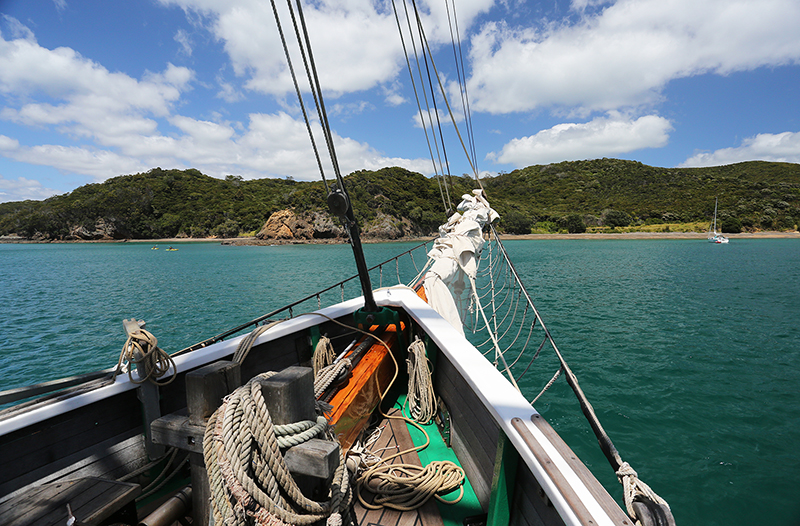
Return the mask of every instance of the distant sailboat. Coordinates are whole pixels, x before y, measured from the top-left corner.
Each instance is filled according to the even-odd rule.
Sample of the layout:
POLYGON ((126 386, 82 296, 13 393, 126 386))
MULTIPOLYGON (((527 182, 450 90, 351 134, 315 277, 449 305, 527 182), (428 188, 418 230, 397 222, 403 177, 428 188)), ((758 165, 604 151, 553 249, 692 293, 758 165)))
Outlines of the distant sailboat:
POLYGON ((724 236, 716 231, 717 215, 717 209, 718 201, 715 197, 715 205, 714 218, 711 226, 709 230, 707 238, 709 242, 721 244, 729 243, 729 239, 724 236))

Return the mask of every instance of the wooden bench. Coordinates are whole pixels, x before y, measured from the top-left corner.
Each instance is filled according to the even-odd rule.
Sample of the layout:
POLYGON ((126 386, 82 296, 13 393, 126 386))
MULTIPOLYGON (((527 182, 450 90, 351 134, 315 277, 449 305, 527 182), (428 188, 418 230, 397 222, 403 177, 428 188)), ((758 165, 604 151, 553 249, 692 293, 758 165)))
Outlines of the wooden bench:
POLYGON ((76 525, 99 526, 109 519, 119 522, 130 524, 137 524, 137 514, 134 499, 142 492, 139 484, 122 482, 92 477, 48 483, 34 488, 4 502, 0 503, 0 517, 4 526, 66 526, 68 518, 67 504, 69 504, 73 515, 77 520, 76 525))

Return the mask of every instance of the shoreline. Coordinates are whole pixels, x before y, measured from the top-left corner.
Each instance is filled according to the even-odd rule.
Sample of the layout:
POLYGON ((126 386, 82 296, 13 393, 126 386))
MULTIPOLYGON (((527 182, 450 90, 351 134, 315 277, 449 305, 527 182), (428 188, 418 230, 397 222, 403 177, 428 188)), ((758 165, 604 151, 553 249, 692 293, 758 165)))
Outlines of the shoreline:
MULTIPOLYGON (((37 241, 3 236, 0 240, 0 244, 47 244, 126 243, 149 244, 155 245, 211 242, 234 246, 252 245, 259 246, 303 244, 347 244, 335 239, 307 240, 280 240, 276 239, 262 240, 255 237, 227 238, 174 238, 152 239, 122 239, 37 241)), ((585 233, 563 234, 502 234, 498 237, 502 240, 588 240, 643 240, 666 239, 706 239, 708 233, 702 232, 626 232, 622 233, 585 233)), ((800 231, 765 231, 734 234, 724 234, 731 239, 775 239, 800 238, 800 231)), ((397 239, 362 239, 363 244, 402 242, 421 242, 435 239, 431 237, 408 237, 397 239)))

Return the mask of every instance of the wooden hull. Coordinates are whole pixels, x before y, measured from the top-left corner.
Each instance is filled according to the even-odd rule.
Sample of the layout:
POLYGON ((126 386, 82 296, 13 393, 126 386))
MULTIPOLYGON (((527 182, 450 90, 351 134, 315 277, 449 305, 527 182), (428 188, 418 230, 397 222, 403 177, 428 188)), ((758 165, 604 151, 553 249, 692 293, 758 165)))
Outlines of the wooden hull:
MULTIPOLYGON (((459 334, 409 289, 399 288, 376 292, 378 304, 401 310, 416 330, 428 336, 436 349, 434 387, 451 415, 451 443, 474 488, 482 508, 490 514, 502 505, 508 510, 510 524, 630 524, 629 518, 537 412, 465 338, 459 334), (509 479, 507 495, 498 495, 498 444, 507 444, 512 454, 501 457, 501 463, 513 458, 517 469, 509 479)), ((47 482, 88 477, 118 478, 148 463, 141 404, 135 386, 120 376, 116 383, 16 415, 7 415, 0 420, 0 503, 47 482)), ((242 382, 261 372, 309 362, 312 356, 310 329, 315 326, 335 339, 345 330, 320 316, 306 315, 281 323, 260 336, 242 366, 242 382)), ((214 361, 231 359, 241 336, 177 357, 178 378, 160 391, 159 409, 163 416, 186 408, 185 374, 214 361)), ((330 317, 351 323, 353 311, 363 305, 359 298, 320 311, 330 317)))

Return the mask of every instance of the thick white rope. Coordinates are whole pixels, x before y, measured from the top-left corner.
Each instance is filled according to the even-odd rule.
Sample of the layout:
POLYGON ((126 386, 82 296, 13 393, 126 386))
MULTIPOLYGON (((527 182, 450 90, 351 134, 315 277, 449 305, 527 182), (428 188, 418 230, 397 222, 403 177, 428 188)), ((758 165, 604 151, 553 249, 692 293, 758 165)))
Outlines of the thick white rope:
POLYGON ((633 503, 636 496, 645 496, 655 503, 663 505, 669 509, 669 504, 652 490, 648 485, 639 479, 637 473, 627 462, 623 462, 620 466, 616 473, 620 482, 623 486, 624 494, 624 500, 628 514, 631 518, 635 519, 637 525, 642 525, 637 516, 633 507, 633 503))
POLYGON ((321 370, 315 375, 314 386, 314 397, 319 398, 322 394, 340 375, 344 371, 348 371, 352 368, 352 364, 350 358, 342 358, 339 362, 329 365, 321 370))
POLYGON ((414 420, 424 425, 428 423, 435 417, 437 406, 431 375, 430 363, 427 357, 424 343, 417 338, 408 348, 407 366, 409 375, 406 402, 409 407, 409 412, 414 420))
POLYGON ((122 350, 117 364, 116 375, 122 370, 124 361, 128 363, 127 372, 131 383, 140 384, 148 381, 157 385, 166 385, 174 381, 176 374, 172 375, 168 380, 161 382, 157 381, 171 369, 173 373, 177 372, 174 360, 165 351, 158 347, 157 337, 144 329, 139 329, 129 334, 122 350), (140 378, 134 378, 132 365, 135 365, 140 378))
POLYGON ((336 356, 336 354, 330 340, 327 336, 321 335, 314 352, 313 357, 313 369, 314 377, 316 378, 320 370, 333 363, 336 356))
MULTIPOLYGON (((352 499, 348 473, 342 457, 334 476, 329 500, 321 502, 310 500, 302 494, 287 469, 280 451, 280 443, 261 392, 260 381, 277 373, 271 372, 257 376, 225 398, 222 405, 211 417, 206 427, 204 442, 204 454, 212 495, 212 512, 215 523, 242 526, 249 523, 278 525, 287 524, 308 525, 325 518, 333 526, 341 522, 341 514, 347 510, 352 499)), ((307 436, 317 429, 324 429, 326 422, 323 416, 314 426, 308 428, 308 423, 281 426, 280 433, 290 433, 294 429, 307 436)))

